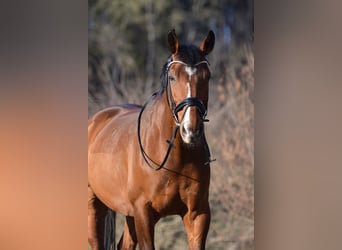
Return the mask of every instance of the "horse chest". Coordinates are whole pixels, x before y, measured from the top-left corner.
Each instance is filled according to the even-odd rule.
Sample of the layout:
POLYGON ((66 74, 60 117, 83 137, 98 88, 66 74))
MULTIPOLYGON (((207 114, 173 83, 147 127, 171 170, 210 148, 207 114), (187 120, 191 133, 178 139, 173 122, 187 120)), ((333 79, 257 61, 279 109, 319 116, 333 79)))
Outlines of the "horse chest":
POLYGON ((152 203, 155 210, 161 214, 166 215, 175 214, 179 214, 190 208, 193 208, 199 199, 202 194, 201 191, 202 188, 200 182, 185 177, 179 178, 167 178, 155 189, 154 196, 152 199, 152 203))

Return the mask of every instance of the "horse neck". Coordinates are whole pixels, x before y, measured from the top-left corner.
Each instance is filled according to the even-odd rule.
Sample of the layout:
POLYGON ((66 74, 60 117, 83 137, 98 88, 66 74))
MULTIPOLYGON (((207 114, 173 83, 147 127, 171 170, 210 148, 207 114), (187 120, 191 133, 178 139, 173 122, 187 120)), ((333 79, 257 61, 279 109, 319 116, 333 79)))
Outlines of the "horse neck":
MULTIPOLYGON (((157 158, 161 159, 163 157, 158 153, 164 154, 169 146, 168 141, 171 141, 174 132, 176 127, 176 123, 174 119, 171 111, 167 101, 166 92, 156 96, 151 103, 146 108, 146 114, 144 114, 145 117, 142 122, 146 125, 142 131, 143 134, 145 134, 145 141, 144 145, 154 149, 152 153, 151 149, 149 152, 157 156, 153 158, 157 158)), ((192 148, 186 147, 182 140, 178 129, 174 142, 173 140, 172 156, 184 157, 184 153, 191 156, 193 152, 197 154, 197 158, 207 155, 207 144, 204 135, 203 138, 203 142, 202 147, 192 148)))
POLYGON ((172 113, 168 104, 165 92, 155 96, 148 104, 143 112, 141 120, 140 132, 142 141, 142 145, 148 156, 152 158, 156 162, 161 163, 165 158, 166 153, 170 148, 172 152, 171 155, 167 156, 167 162, 176 155, 179 159, 182 146, 182 142, 178 131, 175 130, 176 126, 175 122, 173 118, 172 113), (177 132, 176 137, 172 140, 174 132, 177 132), (171 149, 168 141, 173 141, 171 149))
MULTIPOLYGON (((171 139, 176 124, 173 118, 171 109, 168 104, 165 91, 161 94, 156 96, 156 97, 152 102, 146 109, 147 116, 146 119, 147 124, 151 124, 149 128, 148 127, 149 133, 161 137, 160 139, 165 141, 171 139)), ((180 138, 179 139, 177 135, 176 141, 178 142, 180 138)))

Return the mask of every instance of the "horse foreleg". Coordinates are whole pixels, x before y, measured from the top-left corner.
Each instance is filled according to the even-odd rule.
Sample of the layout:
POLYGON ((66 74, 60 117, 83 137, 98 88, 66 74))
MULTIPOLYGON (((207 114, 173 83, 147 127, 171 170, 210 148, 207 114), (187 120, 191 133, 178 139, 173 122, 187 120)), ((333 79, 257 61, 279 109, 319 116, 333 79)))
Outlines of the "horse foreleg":
POLYGON ((107 209, 107 208, 95 195, 92 191, 90 187, 88 185, 88 241, 92 250, 103 250, 104 248, 104 221, 107 209))
POLYGON ((134 218, 129 216, 127 216, 124 228, 124 231, 119 242, 117 247, 118 249, 119 250, 132 250, 136 249, 137 241, 137 239, 135 229, 134 218))
POLYGON ((198 211, 188 211, 183 217, 183 221, 187 233, 189 249, 192 250, 203 250, 205 249, 205 245, 206 239, 208 233, 210 222, 210 209, 208 204, 207 206, 204 210, 198 211))
POLYGON ((134 219, 136 232, 139 248, 141 250, 153 250, 155 249, 154 244, 154 227, 158 220, 156 215, 153 212, 152 208, 147 204, 143 204, 142 206, 137 206, 140 208, 135 210, 134 219))

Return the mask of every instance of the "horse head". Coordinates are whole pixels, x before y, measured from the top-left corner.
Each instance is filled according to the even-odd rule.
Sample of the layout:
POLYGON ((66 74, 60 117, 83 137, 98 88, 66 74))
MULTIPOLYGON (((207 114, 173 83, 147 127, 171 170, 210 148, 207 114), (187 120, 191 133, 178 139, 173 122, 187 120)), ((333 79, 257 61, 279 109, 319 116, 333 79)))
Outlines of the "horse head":
POLYGON ((180 45, 174 30, 168 33, 168 46, 171 53, 166 69, 167 84, 166 88, 169 105, 176 123, 180 128, 180 134, 182 139, 185 144, 196 144, 204 134, 204 127, 203 122, 206 121, 208 98, 210 73, 209 64, 205 57, 212 51, 215 43, 215 35, 211 30, 198 48, 193 45, 180 45))

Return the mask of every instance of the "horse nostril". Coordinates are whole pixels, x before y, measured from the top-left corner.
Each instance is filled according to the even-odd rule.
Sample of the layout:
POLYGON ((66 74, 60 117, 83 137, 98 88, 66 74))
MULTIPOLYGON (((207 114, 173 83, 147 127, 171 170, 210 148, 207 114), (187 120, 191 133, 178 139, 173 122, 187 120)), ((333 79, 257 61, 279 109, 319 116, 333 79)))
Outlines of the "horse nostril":
POLYGON ((182 126, 182 132, 183 134, 187 134, 188 133, 186 127, 186 125, 182 126))
POLYGON ((181 131, 183 135, 191 136, 193 136, 191 137, 196 136, 196 137, 201 135, 203 133, 204 129, 204 128, 203 124, 201 124, 197 127, 199 128, 194 129, 191 127, 189 123, 184 123, 182 127, 181 126, 181 131))
POLYGON ((193 135, 193 131, 189 123, 184 123, 182 127, 182 134, 187 136, 191 136, 193 135))

